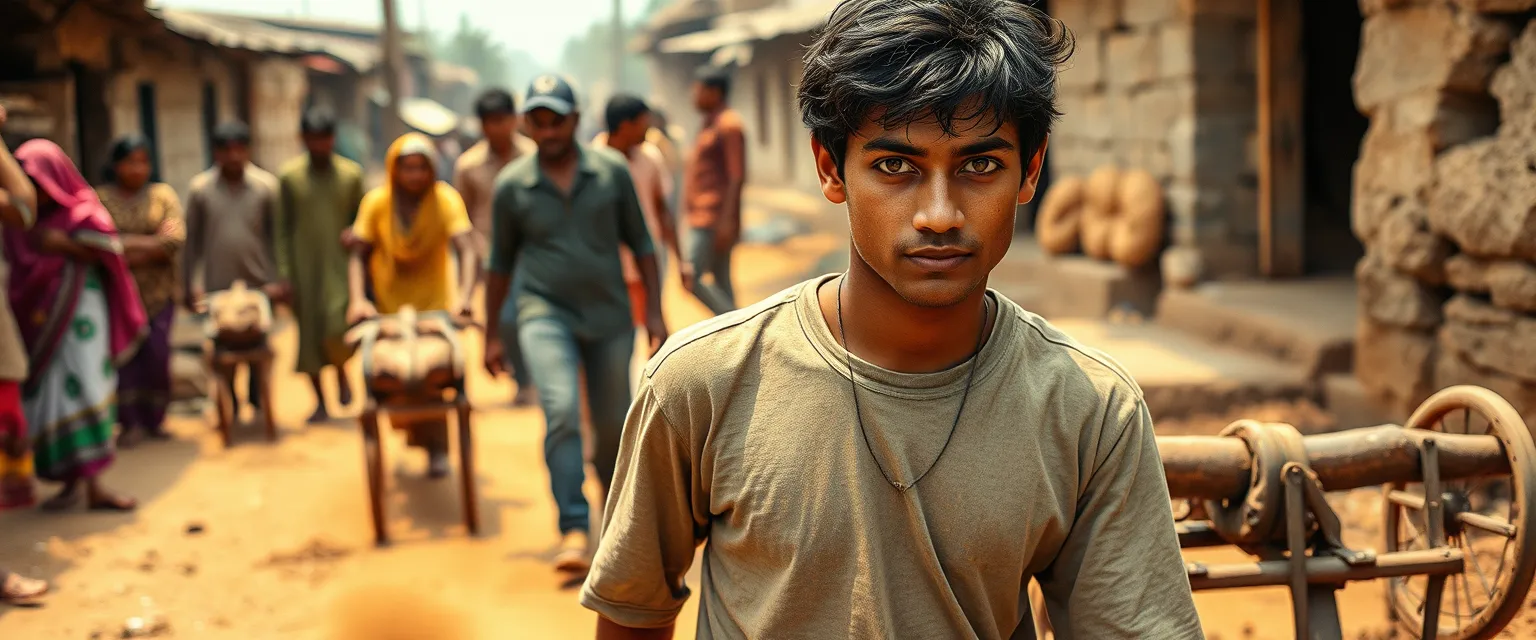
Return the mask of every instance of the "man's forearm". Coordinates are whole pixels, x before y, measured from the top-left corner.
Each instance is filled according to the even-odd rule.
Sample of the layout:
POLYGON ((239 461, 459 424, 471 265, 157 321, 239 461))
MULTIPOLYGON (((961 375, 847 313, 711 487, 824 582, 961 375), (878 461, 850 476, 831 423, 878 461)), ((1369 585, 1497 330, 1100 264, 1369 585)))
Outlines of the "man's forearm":
POLYGON ((654 253, 642 256, 636 261, 646 293, 646 311, 651 314, 660 315, 662 311, 660 291, 660 276, 657 261, 654 253))
POLYGON ((6 226, 27 227, 35 219, 36 205, 35 189, 3 141, 0 141, 0 222, 6 226))
POLYGON ((348 280, 349 302, 356 303, 366 299, 366 289, 367 273, 366 262, 367 248, 362 248, 353 251, 350 256, 348 266, 348 280))
POLYGON ((741 225, 741 208, 744 185, 740 182, 733 182, 726 187, 724 202, 723 220, 728 227, 739 232, 741 225))
POLYGON ((479 260, 469 234, 464 234, 455 239, 455 247, 458 254, 459 280, 461 284, 460 295, 461 308, 472 308, 473 296, 479 274, 478 264, 479 260))
POLYGON ((493 271, 487 271, 485 291, 485 310, 487 319, 486 334, 490 336, 497 335, 501 320, 501 309, 509 290, 511 279, 509 275, 493 271))
POLYGON ((599 622, 596 636, 597 640, 671 640, 674 634, 674 625, 668 625, 662 628, 646 629, 625 627, 611 621, 599 615, 599 622))

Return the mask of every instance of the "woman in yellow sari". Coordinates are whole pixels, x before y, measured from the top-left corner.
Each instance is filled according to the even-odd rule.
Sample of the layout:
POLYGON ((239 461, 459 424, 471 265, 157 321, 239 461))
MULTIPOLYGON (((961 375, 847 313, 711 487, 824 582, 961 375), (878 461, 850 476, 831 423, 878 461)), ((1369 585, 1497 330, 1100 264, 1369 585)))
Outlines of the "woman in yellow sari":
MULTIPOLYGON (((420 134, 406 134, 392 144, 386 156, 386 183, 365 195, 352 229, 355 238, 349 270, 349 322, 354 324, 381 313, 392 314, 409 305, 420 311, 444 310, 469 319, 478 263, 470 237, 471 223, 461 196, 448 184, 438 180, 438 166, 432 142, 420 134), (451 274, 450 250, 459 254, 457 283, 451 274), (371 283, 372 299, 367 296, 371 283)), ((419 425, 411 430, 411 445, 425 449, 429 456, 429 476, 439 479, 449 473, 447 424, 442 424, 419 425)))

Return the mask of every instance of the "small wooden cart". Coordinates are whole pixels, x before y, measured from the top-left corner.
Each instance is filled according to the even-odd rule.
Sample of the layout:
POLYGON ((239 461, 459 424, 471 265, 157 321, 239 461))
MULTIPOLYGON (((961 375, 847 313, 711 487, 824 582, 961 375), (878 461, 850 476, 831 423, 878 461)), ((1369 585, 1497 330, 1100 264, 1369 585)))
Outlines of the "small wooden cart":
POLYGON ((271 300, 261 290, 248 288, 245 282, 236 280, 230 289, 211 294, 206 302, 208 316, 204 324, 205 337, 204 362, 213 375, 215 383, 210 393, 217 410, 216 423, 224 447, 231 447, 233 426, 237 419, 234 381, 239 368, 246 367, 253 380, 261 415, 268 441, 276 441, 278 435, 272 404, 272 366, 274 355, 268 339, 272 324, 271 300))
POLYGON ((416 312, 407 306, 397 314, 370 319, 356 325, 348 334, 348 341, 360 347, 368 396, 360 419, 364 440, 365 463, 376 543, 381 546, 390 544, 385 503, 387 456, 381 417, 400 422, 403 429, 417 429, 419 420, 452 416, 457 430, 457 449, 464 523, 471 537, 479 534, 479 514, 475 478, 472 409, 466 391, 463 354, 456 332, 467 325, 445 312, 416 312))

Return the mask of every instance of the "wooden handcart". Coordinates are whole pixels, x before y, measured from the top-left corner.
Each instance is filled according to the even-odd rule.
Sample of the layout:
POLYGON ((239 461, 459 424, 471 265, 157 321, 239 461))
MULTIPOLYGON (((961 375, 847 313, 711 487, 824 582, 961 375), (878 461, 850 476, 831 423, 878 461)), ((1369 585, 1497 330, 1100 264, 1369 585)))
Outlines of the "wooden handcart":
POLYGON ((382 546, 390 543, 385 502, 387 457, 381 417, 404 429, 416 428, 418 421, 452 417, 457 431, 457 453, 463 504, 463 521, 470 535, 479 534, 479 512, 475 477, 472 408, 466 393, 463 353, 456 333, 467 325, 445 312, 418 312, 408 307, 396 314, 363 321, 348 332, 348 341, 358 346, 363 359, 364 376, 368 394, 360 420, 364 442, 365 464, 376 544, 382 546))

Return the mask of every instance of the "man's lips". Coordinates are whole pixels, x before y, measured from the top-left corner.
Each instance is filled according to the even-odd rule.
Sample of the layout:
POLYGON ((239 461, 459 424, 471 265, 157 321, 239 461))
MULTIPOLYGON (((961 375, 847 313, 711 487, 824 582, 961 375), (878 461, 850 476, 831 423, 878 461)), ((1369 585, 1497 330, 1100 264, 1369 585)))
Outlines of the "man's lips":
POLYGON ((924 270, 933 271, 945 271, 955 268, 971 257, 971 253, 957 248, 937 247, 927 247, 906 253, 905 257, 924 270))

